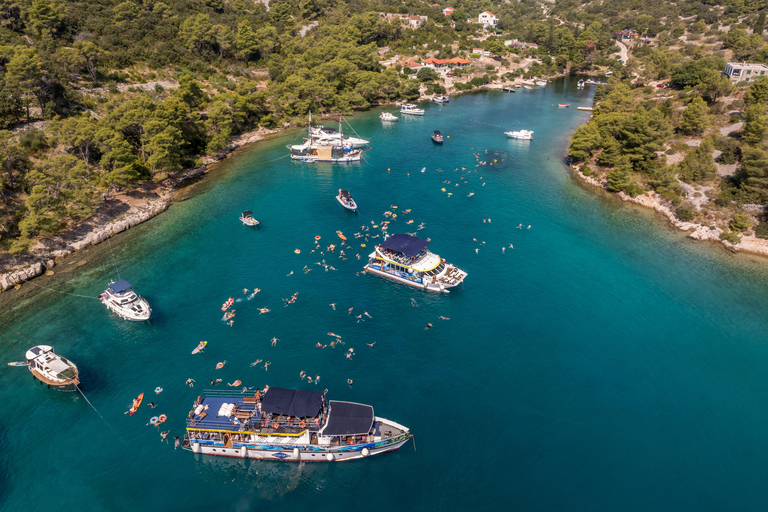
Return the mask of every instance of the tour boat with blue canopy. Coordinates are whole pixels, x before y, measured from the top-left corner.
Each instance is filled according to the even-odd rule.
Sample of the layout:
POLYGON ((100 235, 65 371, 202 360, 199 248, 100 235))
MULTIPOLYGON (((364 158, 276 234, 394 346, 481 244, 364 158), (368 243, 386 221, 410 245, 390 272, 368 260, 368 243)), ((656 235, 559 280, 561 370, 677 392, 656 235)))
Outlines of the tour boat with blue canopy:
POLYGON ((398 449, 413 437, 409 429, 395 422, 375 416, 373 406, 343 401, 328 401, 324 393, 317 391, 267 387, 263 391, 207 390, 198 398, 189 414, 182 448, 197 454, 284 461, 343 461, 357 459, 398 449))
POLYGON ((448 289, 463 283, 467 273, 459 268, 447 263, 437 255, 427 250, 428 241, 407 234, 393 234, 375 248, 374 252, 369 255, 369 261, 364 267, 366 271, 407 285, 432 291, 449 293, 448 289))
POLYGON ((141 321, 148 320, 151 315, 151 308, 148 302, 133 291, 132 285, 127 280, 118 280, 120 281, 110 283, 105 291, 99 297, 101 301, 107 308, 118 316, 126 320, 137 321, 141 321))
POLYGON ((27 361, 21 362, 7 363, 11 366, 27 366, 33 377, 33 380, 39 380, 40 384, 46 384, 49 389, 53 388, 61 391, 70 392, 76 391, 79 381, 79 373, 76 365, 67 359, 59 355, 55 354, 51 346, 43 345, 37 345, 28 350, 25 355, 27 361))

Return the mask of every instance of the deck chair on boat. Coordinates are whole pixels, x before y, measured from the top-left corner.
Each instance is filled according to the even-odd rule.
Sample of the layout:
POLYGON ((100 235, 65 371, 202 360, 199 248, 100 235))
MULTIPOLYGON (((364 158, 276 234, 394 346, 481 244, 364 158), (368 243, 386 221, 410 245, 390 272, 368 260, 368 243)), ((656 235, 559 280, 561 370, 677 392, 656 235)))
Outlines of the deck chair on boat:
POLYGON ((193 420, 191 423, 192 426, 196 425, 206 417, 207 417, 208 413, 206 412, 202 412, 197 419, 193 420))

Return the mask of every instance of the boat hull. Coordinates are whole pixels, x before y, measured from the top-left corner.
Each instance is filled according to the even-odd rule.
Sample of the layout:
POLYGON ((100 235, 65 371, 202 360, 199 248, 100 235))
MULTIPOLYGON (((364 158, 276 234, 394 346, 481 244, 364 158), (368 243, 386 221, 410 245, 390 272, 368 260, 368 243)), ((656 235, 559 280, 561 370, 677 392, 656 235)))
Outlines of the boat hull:
POLYGON ((53 389, 64 392, 75 392, 79 383, 78 376, 66 382, 59 382, 51 380, 38 372, 34 369, 30 367, 30 372, 32 373, 33 379, 40 382, 40 384, 45 384, 49 389, 53 389))
POLYGON ((353 211, 357 211, 357 205, 353 201, 353 205, 351 206, 348 205, 343 202, 342 199, 337 196, 336 197, 337 201, 346 209, 353 211))
POLYGON ((184 448, 197 454, 229 457, 288 462, 339 462, 360 459, 396 450, 400 448, 412 438, 412 434, 404 434, 401 439, 390 442, 375 442, 356 445, 327 448, 314 445, 305 446, 251 445, 235 442, 229 447, 202 444, 194 441, 184 448), (293 450, 298 448, 298 458, 293 450), (363 455, 363 449, 367 449, 367 455, 363 455), (329 453, 333 458, 328 458, 329 453))
POLYGON ((423 279, 419 278, 412 278, 402 277, 404 273, 400 272, 396 274, 385 271, 375 267, 369 263, 363 267, 366 271, 384 278, 416 288, 439 293, 449 293, 448 287, 449 288, 456 286, 434 283, 424 283, 423 279), (418 279, 415 281, 411 279, 418 279))
POLYGON ((119 317, 125 320, 133 321, 137 321, 139 322, 148 320, 151 316, 151 307, 146 303, 146 311, 138 315, 119 307, 114 305, 108 300, 101 301, 104 303, 108 310, 112 312, 119 317))

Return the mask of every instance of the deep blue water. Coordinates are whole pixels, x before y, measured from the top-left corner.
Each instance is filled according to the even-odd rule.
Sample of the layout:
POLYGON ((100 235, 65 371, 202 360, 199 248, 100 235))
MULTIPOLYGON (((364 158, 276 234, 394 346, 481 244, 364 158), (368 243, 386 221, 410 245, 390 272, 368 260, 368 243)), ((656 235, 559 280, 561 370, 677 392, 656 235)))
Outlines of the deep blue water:
MULTIPOLYGON (((562 163, 569 134, 589 116, 573 107, 591 104, 591 90, 577 91, 574 78, 543 90, 465 95, 444 106, 427 105, 427 116, 382 126, 375 111, 349 120, 357 132, 373 141, 363 164, 301 164, 282 157, 298 132, 259 144, 227 161, 195 196, 158 217, 112 239, 117 269, 154 305, 152 325, 130 323, 111 317, 97 301, 42 291, 5 309, 0 318, 36 343, 47 343, 79 365, 85 393, 103 419, 79 396, 49 391, 34 383, 24 368, 0 370, 0 502, 2 510, 29 510, 31 501, 80 511, 177 510, 374 510, 763 510, 768 497, 767 398, 768 264, 685 239, 647 211, 627 206, 576 183, 562 163), (201 457, 163 443, 148 418, 165 412, 170 438, 183 435, 184 419, 192 401, 214 377, 249 385, 327 389, 330 398, 373 404, 377 414, 411 427, 417 441, 396 452, 346 464, 299 464, 201 457), (385 210, 399 214, 389 232, 415 232, 432 240, 431 250, 469 272, 464 289, 440 297, 359 273, 370 248, 351 236, 373 220, 380 225, 385 210), (261 288, 254 300, 237 302, 234 327, 222 323, 220 305, 229 297, 242 298, 242 288, 261 288), (337 242, 336 229, 351 237, 346 259, 311 252, 318 234, 323 247, 337 242), (360 207, 359 216, 343 210, 333 198, 338 188, 348 188, 360 207), (262 225, 258 230, 242 226, 237 218, 243 209, 252 209, 262 225), (531 143, 506 139, 504 129, 534 129, 531 143), (123 414, 139 391, 147 393, 145 404, 133 418, 123 414), (343 335, 345 347, 319 349, 330 331, 343 335), (428 136, 437 128, 450 138, 436 147, 428 136), (300 371, 322 376, 318 386, 299 379, 300 371), (200 340, 210 341, 203 355, 189 354, 200 340), (298 302, 285 308, 281 300, 299 291, 298 302), (314 263, 324 258, 338 270, 327 272, 314 263), (259 358, 272 363, 267 370, 250 364, 259 358), (350 361, 343 354, 350 346, 357 355, 350 361)), ((105 251, 73 257, 89 261, 78 271, 38 281, 61 290, 95 297, 117 273, 105 251)), ((3 340, 0 351, 3 362, 19 359, 3 340)), ((21 351, 27 344, 2 327, 21 351)))

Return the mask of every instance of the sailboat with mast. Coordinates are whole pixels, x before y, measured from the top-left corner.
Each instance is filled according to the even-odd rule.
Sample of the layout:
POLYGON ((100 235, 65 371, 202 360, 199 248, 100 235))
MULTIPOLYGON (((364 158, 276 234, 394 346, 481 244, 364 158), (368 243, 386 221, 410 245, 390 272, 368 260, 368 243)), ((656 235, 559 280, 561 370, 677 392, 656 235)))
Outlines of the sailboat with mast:
POLYGON ((338 138, 332 139, 322 136, 316 136, 312 128, 311 115, 311 111, 309 114, 309 138, 302 144, 286 146, 290 151, 290 155, 292 159, 304 162, 355 162, 361 160, 363 149, 354 148, 354 143, 345 140, 342 129, 341 118, 339 120, 339 125, 338 138))

